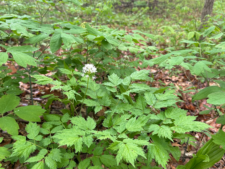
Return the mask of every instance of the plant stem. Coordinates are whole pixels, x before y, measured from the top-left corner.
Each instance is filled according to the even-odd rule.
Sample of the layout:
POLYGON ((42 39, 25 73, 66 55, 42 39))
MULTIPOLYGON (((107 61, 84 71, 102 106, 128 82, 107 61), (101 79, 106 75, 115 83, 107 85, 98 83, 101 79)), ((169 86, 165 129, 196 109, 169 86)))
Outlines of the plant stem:
POLYGON ((87 86, 84 97, 82 101, 80 110, 79 115, 81 115, 81 113, 83 105, 84 99, 85 99, 88 88, 89 82, 89 78, 91 77, 88 77, 87 86))

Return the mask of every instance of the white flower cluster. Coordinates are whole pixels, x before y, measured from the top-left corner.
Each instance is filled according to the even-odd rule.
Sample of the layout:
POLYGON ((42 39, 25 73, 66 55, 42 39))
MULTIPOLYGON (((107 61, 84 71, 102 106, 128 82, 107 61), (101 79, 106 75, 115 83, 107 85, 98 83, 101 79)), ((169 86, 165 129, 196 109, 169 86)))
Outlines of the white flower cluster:
POLYGON ((85 66, 83 68, 83 73, 86 74, 96 73, 97 71, 96 67, 92 64, 85 64, 85 66))
MULTIPOLYGON (((97 72, 97 71, 96 67, 92 64, 85 64, 85 66, 83 68, 82 72, 83 72, 82 76, 86 75, 84 76, 88 78, 91 74, 93 74, 97 72)), ((93 81, 95 79, 97 78, 94 76, 92 76, 93 81)))

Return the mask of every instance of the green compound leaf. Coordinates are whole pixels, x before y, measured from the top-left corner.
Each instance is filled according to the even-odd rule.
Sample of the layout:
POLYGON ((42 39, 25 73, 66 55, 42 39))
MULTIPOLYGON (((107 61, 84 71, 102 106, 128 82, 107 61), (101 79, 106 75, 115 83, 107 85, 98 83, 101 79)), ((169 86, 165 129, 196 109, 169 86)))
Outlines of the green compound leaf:
POLYGON ((70 146, 74 145, 76 150, 76 152, 80 152, 82 149, 82 143, 83 139, 82 138, 85 134, 85 132, 79 129, 74 127, 74 128, 69 129, 65 129, 61 131, 60 131, 53 136, 54 139, 57 139, 57 143, 58 142, 60 146, 65 145, 70 146))
POLYGON ((140 131, 144 129, 142 128, 146 123, 149 119, 148 120, 147 116, 142 116, 137 119, 135 117, 130 119, 129 120, 126 125, 126 129, 129 131, 140 131))
POLYGON ((87 130, 93 130, 96 126, 96 122, 90 117, 88 117, 87 121, 82 117, 80 116, 75 117, 71 118, 71 122, 75 125, 79 127, 80 129, 87 130))
POLYGON ((174 126, 170 128, 178 133, 183 133, 191 131, 202 132, 202 131, 208 129, 206 128, 210 128, 210 126, 206 124, 201 122, 195 121, 196 117, 197 116, 188 116, 186 115, 186 111, 178 108, 170 108, 165 111, 165 115, 167 118, 171 118, 175 120, 174 122, 174 126))
POLYGON ((14 142, 13 148, 13 152, 11 156, 12 157, 23 157, 25 161, 28 157, 29 157, 31 153, 32 153, 36 150, 36 146, 33 144, 29 142, 26 142, 26 140, 21 140, 17 141, 15 144, 14 142))
POLYGON ((8 58, 8 54, 5 52, 1 52, 0 55, 0 67, 1 65, 6 63, 8 58))
MULTIPOLYGON (((31 157, 25 162, 29 162, 30 163, 39 161, 44 158, 44 157, 48 152, 48 150, 46 149, 41 149, 37 156, 31 157)), ((41 165, 40 163, 39 165, 41 165)))
POLYGON ((119 163, 122 159, 125 160, 125 161, 130 163, 134 166, 135 166, 134 163, 137 158, 139 155, 145 158, 145 154, 142 148, 138 147, 138 145, 137 144, 129 143, 123 144, 125 143, 120 143, 119 145, 118 143, 118 148, 119 152, 118 150, 116 158, 117 164, 118 166, 119 164, 119 163))
POLYGON ((14 111, 14 113, 20 117, 21 118, 27 121, 35 122, 39 122, 41 121, 40 116, 42 116, 45 111, 46 110, 42 109, 40 106, 32 105, 31 105, 29 106, 16 108, 14 111))
POLYGON ((216 134, 214 135, 212 135, 213 141, 215 143, 218 145, 222 146, 222 147, 225 151, 225 132, 221 131, 223 130, 218 130, 220 131, 216 134))
POLYGON ((153 133, 153 135, 158 134, 159 137, 162 137, 170 139, 172 142, 172 133, 171 129, 167 126, 164 125, 160 126, 156 124, 153 124, 149 127, 148 131, 151 132, 153 131, 152 135, 153 133))
POLYGON ((12 95, 5 95, 1 97, 0 102, 0 114, 3 114, 4 113, 12 110, 18 106, 20 102, 20 98, 16 96, 12 95))
POLYGON ((0 161, 1 161, 6 158, 10 156, 11 153, 9 152, 7 148, 3 147, 0 147, 0 161))
POLYGON ((10 53, 14 56, 13 57, 18 65, 19 65, 26 68, 27 66, 28 65, 37 66, 36 59, 35 59, 29 55, 21 52, 12 52, 10 53))
POLYGON ((220 105, 225 103, 225 92, 214 92, 216 93, 212 93, 208 95, 208 98, 207 103, 216 105, 220 105))
POLYGON ((50 43, 50 48, 52 52, 53 53, 54 53, 58 50, 59 50, 62 44, 62 40, 61 35, 60 33, 54 33, 51 38, 50 43))
POLYGON ((39 126, 35 123, 31 123, 31 122, 27 125, 26 126, 25 130, 26 130, 28 134, 27 137, 30 139, 35 139, 35 137, 37 137, 40 131, 40 126, 39 126))
POLYGON ((14 119, 10 117, 4 117, 0 118, 0 127, 3 131, 6 130, 9 134, 14 135, 18 135, 18 132, 19 126, 15 120, 16 119, 14 119))

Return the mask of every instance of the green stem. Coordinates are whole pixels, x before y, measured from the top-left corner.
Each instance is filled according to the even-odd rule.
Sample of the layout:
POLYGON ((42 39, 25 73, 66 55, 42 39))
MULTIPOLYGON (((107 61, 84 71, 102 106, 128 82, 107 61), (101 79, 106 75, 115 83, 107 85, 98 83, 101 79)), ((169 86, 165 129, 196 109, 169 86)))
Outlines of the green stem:
POLYGON ((81 108, 79 114, 80 116, 81 114, 81 113, 83 105, 84 99, 85 99, 88 88, 89 82, 89 78, 91 77, 88 77, 87 86, 84 97, 81 104, 81 108))

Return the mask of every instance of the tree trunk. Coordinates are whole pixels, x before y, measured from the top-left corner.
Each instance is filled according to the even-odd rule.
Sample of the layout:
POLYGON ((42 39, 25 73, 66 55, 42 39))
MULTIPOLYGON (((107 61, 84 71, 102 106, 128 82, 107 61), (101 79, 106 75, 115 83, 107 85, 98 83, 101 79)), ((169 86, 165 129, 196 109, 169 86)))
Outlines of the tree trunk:
POLYGON ((207 20, 208 22, 208 19, 207 15, 211 15, 213 9, 214 1, 215 0, 205 0, 205 2, 204 7, 202 11, 201 20, 202 24, 204 24, 207 20))

